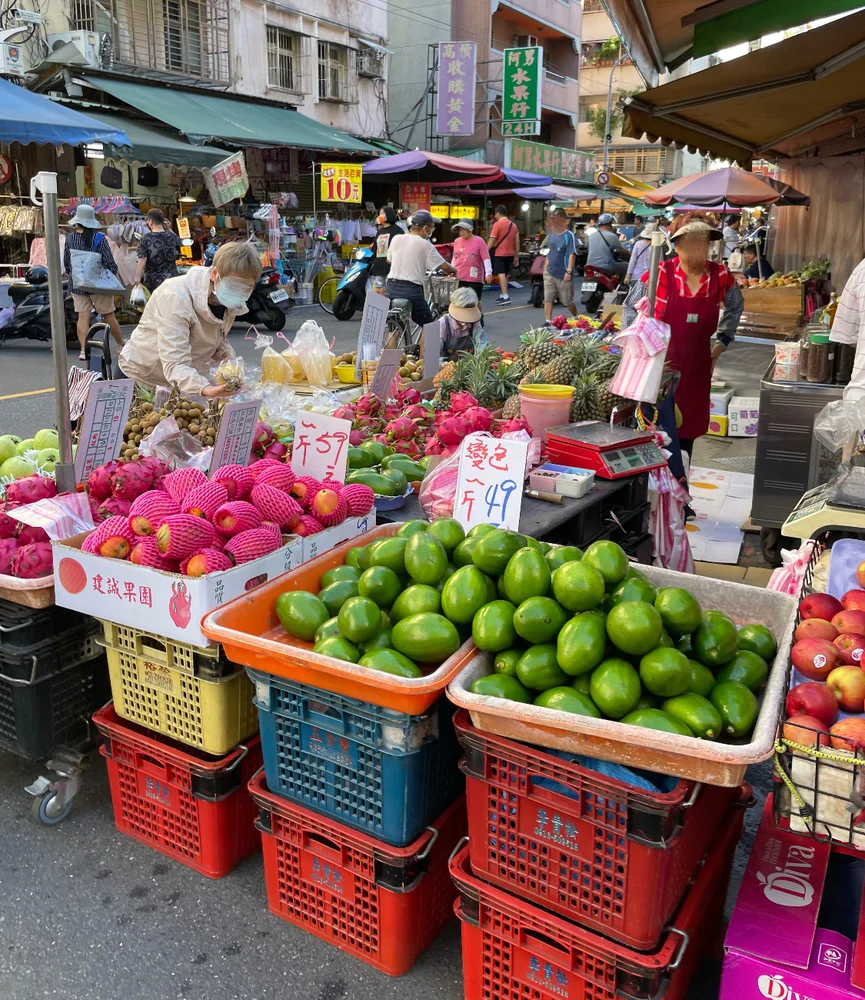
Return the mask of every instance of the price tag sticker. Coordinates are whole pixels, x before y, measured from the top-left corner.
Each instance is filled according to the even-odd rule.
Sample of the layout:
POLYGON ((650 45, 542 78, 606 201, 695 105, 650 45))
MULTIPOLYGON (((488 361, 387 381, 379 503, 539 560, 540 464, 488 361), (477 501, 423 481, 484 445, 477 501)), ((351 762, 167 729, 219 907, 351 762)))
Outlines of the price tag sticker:
POLYGON ((493 438, 479 434, 471 434, 464 439, 461 446, 453 517, 467 530, 479 524, 486 524, 518 531, 529 442, 493 438))
POLYGON ((97 380, 90 385, 75 461, 76 482, 86 481, 93 470, 117 458, 122 447, 124 431, 132 401, 135 383, 132 379, 107 381, 97 380))
POLYGON ((402 352, 398 350, 384 350, 381 355, 370 389, 371 393, 383 401, 391 397, 391 387, 397 374, 402 356, 402 352))
POLYGON ((291 467, 297 476, 305 475, 320 480, 329 479, 344 483, 346 472, 351 425, 350 421, 326 415, 301 411, 298 415, 295 428, 291 462, 291 467))
POLYGON ((231 464, 248 465, 261 405, 259 399, 242 402, 229 402, 223 407, 218 434, 209 470, 211 475, 222 466, 231 464))

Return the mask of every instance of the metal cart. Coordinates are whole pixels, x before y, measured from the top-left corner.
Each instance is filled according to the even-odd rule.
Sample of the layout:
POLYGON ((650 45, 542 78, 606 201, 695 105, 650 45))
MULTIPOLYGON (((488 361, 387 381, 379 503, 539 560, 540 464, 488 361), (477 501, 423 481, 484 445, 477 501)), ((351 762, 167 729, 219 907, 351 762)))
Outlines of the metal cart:
POLYGON ((782 547, 797 547, 794 540, 784 544, 781 528, 804 492, 829 479, 837 465, 837 459, 813 438, 814 419, 827 403, 842 398, 843 385, 803 382, 775 382, 773 378, 774 360, 769 366, 761 382, 759 417, 751 519, 759 528, 762 555, 771 566, 781 565, 780 551, 782 547))

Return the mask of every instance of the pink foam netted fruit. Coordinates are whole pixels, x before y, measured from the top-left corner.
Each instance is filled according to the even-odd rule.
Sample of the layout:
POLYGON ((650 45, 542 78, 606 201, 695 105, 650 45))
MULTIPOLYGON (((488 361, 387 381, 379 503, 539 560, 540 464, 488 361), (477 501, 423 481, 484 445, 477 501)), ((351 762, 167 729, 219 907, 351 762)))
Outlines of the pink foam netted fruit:
POLYGON ((319 532, 323 530, 323 525, 314 516, 308 515, 303 515, 294 529, 294 533, 305 537, 319 532))
POLYGON ((374 504, 374 491, 368 486, 361 484, 348 484, 341 490, 340 495, 346 501, 348 508, 348 513, 353 516, 364 516, 372 511, 374 504))
POLYGON ((208 482, 197 487, 187 494, 181 503, 181 512, 190 514, 211 521, 217 510, 224 504, 228 502, 228 492, 224 485, 214 482, 208 482))
POLYGON ((348 512, 348 503, 342 495, 328 488, 324 488, 317 493, 312 502, 311 513, 325 528, 334 526, 343 522, 348 512))
POLYGON ((272 530, 260 527, 242 532, 232 537, 224 548, 224 552, 236 566, 272 553, 281 546, 281 539, 277 541, 272 530))
POLYGON ((262 521, 261 530, 270 530, 278 540, 280 545, 282 544, 282 530, 280 526, 274 522, 270 521, 262 521))
POLYGON ((129 518, 132 529, 136 535, 145 536, 154 535, 166 517, 180 512, 180 504, 167 493, 160 490, 150 490, 134 500, 129 511, 129 518))
POLYGON ((243 531, 260 527, 263 518, 257 507, 246 501, 234 501, 223 505, 217 510, 214 516, 214 524, 220 533, 227 536, 234 536, 243 531))
POLYGON ((247 499, 254 483, 252 472, 249 467, 235 464, 220 467, 213 475, 212 481, 219 483, 225 487, 230 501, 247 499))
POLYGON ((175 470, 164 477, 162 484, 167 493, 180 503, 194 488, 208 483, 207 478, 203 472, 194 468, 182 468, 175 470))
POLYGON ((170 559, 182 560, 207 547, 214 537, 215 529, 211 523, 193 515, 181 513, 169 516, 157 530, 156 537, 160 551, 170 559))
POLYGON ((260 459, 249 466, 254 481, 257 482, 260 475, 262 475, 267 469, 280 467, 284 467, 284 463, 274 458, 269 457, 260 459))
POLYGON ((297 478, 291 467, 280 463, 275 466, 267 467, 255 477, 255 485, 268 485, 285 492, 289 491, 297 478))
POLYGON ((182 562, 180 569, 182 573, 191 577, 200 577, 212 572, 226 571, 234 565, 231 560, 223 551, 211 548, 207 548, 191 556, 182 562))
POLYGON ((249 499, 260 512, 264 520, 272 521, 283 527, 289 528, 298 521, 303 512, 299 504, 288 494, 272 486, 265 484, 255 484, 249 499))
POLYGON ((322 487, 321 482, 309 476, 302 476, 297 478, 291 488, 291 493, 298 501, 305 512, 309 512, 311 507, 312 502, 316 494, 322 487))
POLYGON ((138 538, 129 555, 129 561, 135 564, 170 572, 176 572, 178 568, 178 562, 168 558, 160 552, 156 538, 152 536, 138 538))

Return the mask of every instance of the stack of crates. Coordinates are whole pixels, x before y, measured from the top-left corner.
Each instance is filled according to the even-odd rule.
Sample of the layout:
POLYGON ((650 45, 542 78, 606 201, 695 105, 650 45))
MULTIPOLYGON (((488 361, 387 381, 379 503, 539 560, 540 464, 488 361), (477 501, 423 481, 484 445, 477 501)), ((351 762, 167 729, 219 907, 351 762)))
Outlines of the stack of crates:
POLYGON ((544 750, 477 730, 462 709, 453 720, 464 754, 469 835, 467 844, 454 854, 449 868, 460 895, 455 908, 461 923, 466 1000, 509 1000, 516 997, 576 996, 604 1000, 625 996, 639 1000, 683 1000, 701 955, 716 942, 734 853, 751 789, 724 788, 670 778, 668 791, 639 787, 578 763, 573 755, 544 750))
POLYGON ((201 648, 181 643, 124 625, 102 622, 113 703, 93 716, 105 739, 101 750, 107 765, 116 825, 118 830, 211 878, 225 877, 236 864, 259 849, 259 840, 255 825, 255 810, 246 784, 262 763, 251 685, 244 671, 227 661, 219 646, 201 648))
POLYGON ((448 873, 448 858, 465 832, 464 783, 458 767, 459 749, 452 723, 453 710, 444 696, 421 715, 398 711, 282 677, 251 670, 265 766, 249 785, 258 809, 269 907, 274 914, 392 976, 404 975, 452 917, 455 890, 448 873))
POLYGON ((108 699, 108 680, 105 657, 97 642, 99 625, 95 619, 55 606, 36 610, 0 598, 0 747, 28 760, 44 759, 59 747, 87 741, 89 733, 89 716, 108 699))

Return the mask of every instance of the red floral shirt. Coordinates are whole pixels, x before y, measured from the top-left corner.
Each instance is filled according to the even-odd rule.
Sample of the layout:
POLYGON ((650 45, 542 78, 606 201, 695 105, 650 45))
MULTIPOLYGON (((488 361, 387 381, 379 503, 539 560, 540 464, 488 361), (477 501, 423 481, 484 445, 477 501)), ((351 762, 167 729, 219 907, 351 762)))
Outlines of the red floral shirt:
MULTIPOLYGON (((718 305, 722 304, 726 295, 736 284, 735 279, 724 265, 714 262, 708 262, 706 271, 702 277, 696 295, 692 295, 687 283, 687 277, 677 260, 674 275, 675 273, 676 287, 679 297, 692 298, 708 297, 712 270, 716 271, 718 275, 718 305)), ((663 319, 664 314, 669 296, 667 285, 667 270, 663 263, 660 269, 655 308, 655 319, 663 319)), ((645 272, 640 280, 648 286, 649 273, 645 272)))

